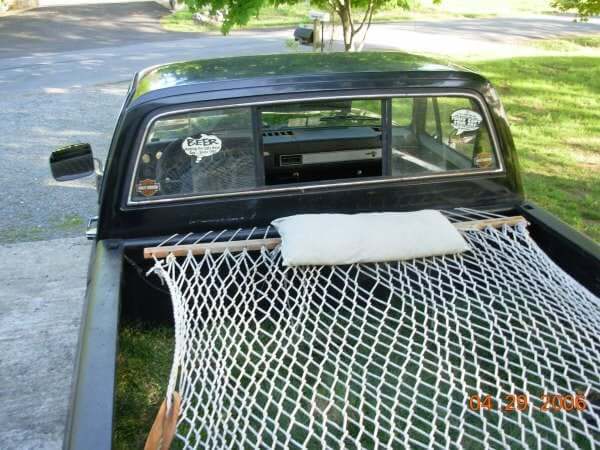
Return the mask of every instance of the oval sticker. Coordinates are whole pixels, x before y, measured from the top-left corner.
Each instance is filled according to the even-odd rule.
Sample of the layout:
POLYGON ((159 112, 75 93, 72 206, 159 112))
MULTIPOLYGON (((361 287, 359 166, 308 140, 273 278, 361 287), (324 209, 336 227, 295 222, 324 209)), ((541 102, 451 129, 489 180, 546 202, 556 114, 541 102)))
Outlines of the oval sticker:
POLYGON ((465 132, 475 131, 479 129, 483 120, 481 115, 473 110, 465 109, 455 110, 451 115, 451 121, 452 127, 456 130, 459 135, 465 132))
POLYGON ((204 158, 216 154, 222 149, 222 141, 217 136, 213 135, 201 134, 201 137, 189 137, 184 139, 182 143, 182 148, 186 154, 196 157, 196 163, 200 162, 204 158))
POLYGON ((141 194, 146 197, 149 197, 154 195, 160 191, 160 183, 156 182, 156 180, 152 179, 143 179, 137 184, 136 188, 137 192, 141 194))

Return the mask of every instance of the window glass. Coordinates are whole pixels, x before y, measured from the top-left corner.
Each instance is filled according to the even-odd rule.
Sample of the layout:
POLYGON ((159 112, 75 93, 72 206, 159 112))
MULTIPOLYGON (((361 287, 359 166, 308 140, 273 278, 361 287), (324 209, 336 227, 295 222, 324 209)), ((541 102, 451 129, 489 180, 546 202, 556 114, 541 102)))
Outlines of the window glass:
POLYGON ((414 100, 412 97, 403 97, 395 99, 392 103, 392 110, 393 122, 395 126, 402 126, 407 127, 411 125, 413 116, 414 100))
POLYGON ((244 108, 231 108, 200 111, 161 117, 152 123, 139 156, 130 200, 137 201, 231 193, 284 185, 302 185, 344 181, 377 180, 384 176, 405 177, 461 171, 490 170, 498 167, 488 127, 478 102, 468 97, 452 96, 416 96, 390 99, 391 151, 383 151, 383 138, 387 133, 384 122, 384 99, 343 99, 288 103, 244 108), (383 157, 391 154, 391 159, 384 164, 383 157), (258 119, 258 124, 253 121, 253 113, 258 119))
POLYGON ((365 99, 363 100, 342 100, 299 103, 261 107, 260 112, 262 127, 262 150, 264 158, 265 181, 267 185, 277 185, 347 179, 359 179, 382 176, 382 100, 365 99))
POLYGON ((330 101, 307 102, 261 107, 261 114, 263 130, 268 131, 295 128, 326 128, 337 127, 376 126, 381 125, 381 100, 334 100, 330 101))
POLYGON ((487 170, 497 168, 498 166, 488 128, 478 102, 468 97, 442 97, 415 97, 411 124, 402 126, 396 120, 397 109, 393 106, 406 100, 401 98, 392 100, 392 156, 391 167, 393 176, 411 176, 434 173, 482 169, 487 170))
POLYGON ((195 112, 162 118, 154 121, 142 150, 134 183, 133 200, 146 200, 164 197, 219 193, 243 190, 257 187, 256 150, 252 128, 251 110, 247 108, 237 108, 195 112))

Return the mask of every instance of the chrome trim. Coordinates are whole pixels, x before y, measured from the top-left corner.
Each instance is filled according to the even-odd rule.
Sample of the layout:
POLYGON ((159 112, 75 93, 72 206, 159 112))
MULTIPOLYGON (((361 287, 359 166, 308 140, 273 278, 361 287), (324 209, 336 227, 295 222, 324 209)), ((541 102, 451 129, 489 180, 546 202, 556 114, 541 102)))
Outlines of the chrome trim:
POLYGON ((377 148, 375 149, 338 150, 322 152, 299 154, 302 157, 300 165, 317 164, 324 164, 338 162, 375 160, 379 158, 380 159, 382 155, 382 148, 377 148))
POLYGON ((279 158, 279 166, 281 167, 285 167, 302 166, 303 162, 303 155, 301 154, 292 154, 288 155, 280 155, 279 158), (296 159, 298 162, 289 163, 288 161, 293 158, 297 158, 296 159))
POLYGON ((465 175, 478 176, 489 174, 497 174, 505 172, 505 168, 498 139, 487 105, 481 95, 471 92, 458 90, 440 94, 439 91, 412 93, 401 92, 397 93, 341 95, 311 97, 295 99, 290 99, 237 103, 229 105, 215 105, 170 111, 156 115, 147 123, 136 153, 135 165, 130 175, 131 180, 126 206, 131 206, 178 202, 205 199, 296 191, 302 192, 306 190, 323 189, 334 187, 361 185, 382 184, 393 182, 437 178, 452 178, 465 175), (437 174, 423 175, 408 177, 395 177, 356 181, 340 181, 332 183, 320 184, 297 185, 285 187, 267 187, 249 190, 209 194, 205 194, 137 201, 131 200, 134 190, 135 175, 138 170, 140 157, 150 129, 155 122, 162 117, 200 111, 238 108, 265 105, 306 102, 321 100, 354 99, 367 99, 371 98, 384 99, 402 98, 403 97, 467 97, 476 100, 484 114, 487 126, 492 138, 494 153, 499 164, 498 169, 488 170, 470 169, 462 171, 448 172, 437 174))

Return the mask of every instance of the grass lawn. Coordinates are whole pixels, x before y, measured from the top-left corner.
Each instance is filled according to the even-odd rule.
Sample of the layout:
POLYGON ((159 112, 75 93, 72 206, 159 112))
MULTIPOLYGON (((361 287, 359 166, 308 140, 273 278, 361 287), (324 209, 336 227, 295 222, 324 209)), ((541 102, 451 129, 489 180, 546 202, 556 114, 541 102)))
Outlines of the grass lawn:
POLYGON ((597 49, 600 49, 600 36, 592 35, 588 36, 572 36, 559 39, 550 39, 534 41, 533 45, 538 48, 544 50, 557 52, 575 52, 579 53, 587 51, 597 52, 597 49))
POLYGON ((507 112, 518 151, 527 196, 594 240, 600 243, 600 57, 584 56, 544 57, 517 58, 468 64, 490 78, 498 90, 507 112))
MULTIPOLYGON (((373 18, 373 22, 390 22, 417 19, 479 18, 501 15, 515 15, 525 13, 547 13, 552 11, 549 0, 505 0, 501 2, 490 0, 445 0, 439 5, 434 5, 431 0, 413 1, 415 6, 409 11, 399 8, 388 7, 377 12, 373 18)), ((261 10, 260 15, 241 28, 245 29, 279 27, 290 27, 309 22, 308 13, 312 8, 307 4, 302 2, 294 5, 282 5, 278 7, 266 7, 261 10)), ((220 31, 218 26, 197 25, 193 20, 193 14, 185 9, 161 18, 161 23, 164 28, 171 31, 188 32, 220 31)), ((357 18, 362 12, 357 11, 357 18)))
POLYGON ((116 425, 113 437, 113 449, 118 450, 138 449, 143 448, 145 440, 154 420, 157 411, 165 396, 174 346, 174 334, 172 328, 145 328, 136 324, 126 324, 121 327, 119 338, 119 346, 117 380, 117 389, 115 406, 116 418, 116 425))

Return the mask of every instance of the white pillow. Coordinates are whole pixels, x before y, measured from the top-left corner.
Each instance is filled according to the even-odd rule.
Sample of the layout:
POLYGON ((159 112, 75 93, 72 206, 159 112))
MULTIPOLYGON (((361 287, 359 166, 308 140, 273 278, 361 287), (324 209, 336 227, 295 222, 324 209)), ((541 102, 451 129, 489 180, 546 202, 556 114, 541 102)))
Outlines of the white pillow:
POLYGON ((462 236, 443 214, 434 210, 421 210, 423 211, 400 213, 375 213, 348 215, 342 214, 312 214, 298 215, 276 219, 272 223, 276 228, 282 239, 281 249, 284 266, 319 265, 342 265, 346 264, 404 260, 464 252, 470 249, 462 236))

